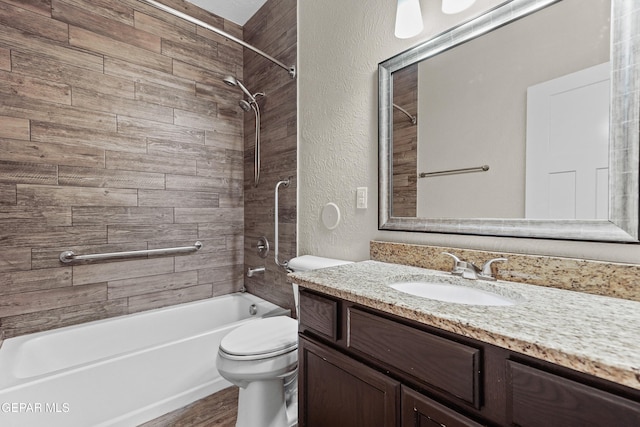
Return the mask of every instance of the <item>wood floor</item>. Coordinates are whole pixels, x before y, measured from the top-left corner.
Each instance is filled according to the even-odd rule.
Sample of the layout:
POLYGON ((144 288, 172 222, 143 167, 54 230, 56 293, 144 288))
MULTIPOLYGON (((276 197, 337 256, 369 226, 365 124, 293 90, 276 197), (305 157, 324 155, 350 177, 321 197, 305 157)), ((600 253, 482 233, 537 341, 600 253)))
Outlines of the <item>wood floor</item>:
POLYGON ((238 387, 230 387, 219 392, 155 419, 141 425, 141 427, 204 427, 215 426, 234 427, 237 415, 238 387))

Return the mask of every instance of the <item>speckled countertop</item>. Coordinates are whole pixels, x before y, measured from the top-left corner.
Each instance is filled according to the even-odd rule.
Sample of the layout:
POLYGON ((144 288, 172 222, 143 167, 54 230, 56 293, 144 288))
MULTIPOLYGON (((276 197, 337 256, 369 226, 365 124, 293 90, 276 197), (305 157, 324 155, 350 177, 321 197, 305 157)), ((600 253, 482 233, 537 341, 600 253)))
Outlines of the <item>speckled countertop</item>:
POLYGON ((476 281, 459 278, 440 271, 374 261, 365 261, 290 275, 290 279, 301 286, 445 330, 534 357, 640 390, 640 302, 505 281, 476 281), (492 291, 517 301, 513 306, 481 306, 450 303, 413 296, 390 288, 389 283, 428 278, 434 275, 444 282, 492 291))

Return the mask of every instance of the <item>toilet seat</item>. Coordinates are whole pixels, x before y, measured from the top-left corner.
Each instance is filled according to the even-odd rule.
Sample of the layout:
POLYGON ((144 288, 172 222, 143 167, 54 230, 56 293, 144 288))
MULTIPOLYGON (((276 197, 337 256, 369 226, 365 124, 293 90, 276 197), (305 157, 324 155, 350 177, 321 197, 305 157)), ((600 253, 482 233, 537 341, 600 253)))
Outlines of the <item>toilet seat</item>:
POLYGON ((298 327, 297 321, 287 316, 278 316, 250 322, 233 330, 222 339, 219 348, 221 356, 235 360, 252 360, 270 358, 296 350, 298 343, 297 331, 298 327))

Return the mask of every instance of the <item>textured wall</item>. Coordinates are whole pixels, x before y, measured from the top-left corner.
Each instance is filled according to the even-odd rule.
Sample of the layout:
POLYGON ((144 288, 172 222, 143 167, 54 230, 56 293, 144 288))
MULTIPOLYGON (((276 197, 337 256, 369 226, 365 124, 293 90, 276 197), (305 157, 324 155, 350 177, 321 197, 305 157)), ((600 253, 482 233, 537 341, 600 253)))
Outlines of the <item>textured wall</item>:
MULTIPOLYGON (((245 269, 266 266, 266 273, 245 278, 246 287, 250 292, 286 308, 293 308, 292 286, 286 281, 286 271, 274 263, 274 200, 275 186, 278 181, 292 177, 289 188, 280 187, 279 194, 279 257, 282 262, 296 255, 297 123, 297 82, 283 69, 245 48, 244 59, 246 80, 245 84, 252 93, 263 92, 267 95, 259 100, 261 115, 261 172, 259 185, 255 187, 253 175, 255 136, 254 116, 251 111, 244 115, 245 143, 244 177, 245 213, 245 269), (266 236, 272 248, 264 260, 257 255, 256 242, 260 236, 266 236)), ((270 0, 244 25, 245 40, 288 66, 296 64, 297 48, 297 9, 295 0, 270 0)))
MULTIPOLYGON (((0 1, 0 281, 0 328, 9 336, 205 298, 239 289, 242 283, 243 256, 242 119, 236 96, 220 81, 224 74, 242 75, 242 48, 210 32, 134 0, 44 0, 36 2, 0 1), (191 245, 200 239, 205 246, 198 254, 67 266, 58 261, 58 253, 69 249, 81 254, 191 245)), ((243 29, 178 0, 165 2, 241 37, 243 29)))
POLYGON ((478 0, 471 9, 459 15, 445 16, 438 10, 441 2, 421 1, 425 27, 423 33, 413 39, 401 40, 393 37, 395 3, 386 0, 354 1, 327 0, 322 2, 300 2, 299 7, 299 129, 299 253, 329 256, 353 260, 369 259, 369 243, 371 239, 519 253, 527 253, 637 263, 640 258, 640 245, 631 245, 472 236, 379 231, 377 207, 377 63, 501 3, 496 0, 478 0), (325 230, 320 221, 321 208, 328 202, 336 202, 344 214, 342 222, 335 230, 325 230), (369 209, 357 211, 355 192, 358 186, 369 186, 369 209))

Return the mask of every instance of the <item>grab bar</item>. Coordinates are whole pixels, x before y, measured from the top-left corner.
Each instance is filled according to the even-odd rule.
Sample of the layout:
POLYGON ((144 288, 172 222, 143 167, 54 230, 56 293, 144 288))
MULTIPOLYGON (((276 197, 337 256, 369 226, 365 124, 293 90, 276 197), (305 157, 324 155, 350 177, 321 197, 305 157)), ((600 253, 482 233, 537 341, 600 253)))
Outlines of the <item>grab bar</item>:
POLYGON ((463 173, 478 172, 482 172, 487 171, 490 169, 489 165, 482 165, 484 166, 466 168, 446 170, 442 171, 430 172, 424 172, 419 174, 419 178, 426 178, 436 176, 455 174, 463 173))
POLYGON ((279 203, 278 192, 280 185, 284 185, 284 187, 288 187, 290 183, 290 179, 286 179, 278 182, 275 187, 275 207, 274 211, 275 221, 274 232, 275 236, 274 253, 274 260, 277 265, 283 267, 287 269, 288 261, 280 262, 278 253, 279 249, 279 228, 278 207, 279 203))
POLYGON ((69 263, 77 261, 92 261, 107 260, 117 258, 126 258, 139 257, 151 255, 169 255, 194 252, 199 250, 204 246, 200 241, 196 241, 193 246, 169 248, 145 250, 129 251, 83 255, 77 255, 72 251, 65 251, 60 253, 59 260, 64 263, 69 263))

